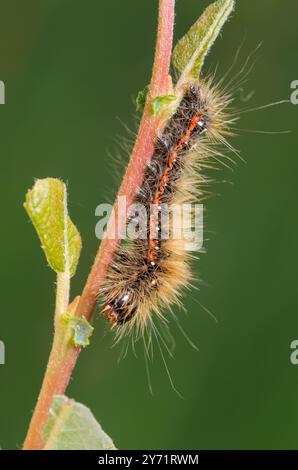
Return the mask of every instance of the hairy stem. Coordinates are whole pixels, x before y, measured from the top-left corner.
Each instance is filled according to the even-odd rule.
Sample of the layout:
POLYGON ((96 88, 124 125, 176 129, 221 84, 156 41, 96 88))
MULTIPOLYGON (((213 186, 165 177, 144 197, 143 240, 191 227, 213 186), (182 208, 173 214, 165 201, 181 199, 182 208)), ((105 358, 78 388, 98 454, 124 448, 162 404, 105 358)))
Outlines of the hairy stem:
MULTIPOLYGON (((152 98, 160 95, 167 94, 170 80, 169 71, 171 56, 174 19, 174 12, 175 0, 160 0, 159 7, 159 17, 156 50, 150 87, 143 115, 136 140, 128 167, 119 191, 118 196, 126 196, 126 207, 129 207, 142 181, 143 172, 147 162, 151 158, 153 149, 153 142, 160 124, 160 118, 152 116, 150 105, 152 98)), ((114 227, 111 218, 107 227, 106 235, 101 244, 82 294, 77 310, 77 314, 85 316, 90 322, 94 311, 99 293, 104 281, 108 269, 121 238, 121 234, 126 221, 126 215, 121 211, 119 218, 119 213, 118 200, 116 200, 113 213, 114 217, 117 221, 116 236, 114 236, 113 231, 114 227)))
POLYGON ((64 394, 80 351, 80 349, 75 347, 70 343, 70 339, 68 335, 59 335, 55 333, 53 344, 46 371, 35 409, 26 438, 24 443, 23 450, 38 450, 42 449, 44 445, 42 431, 47 421, 50 408, 55 395, 64 394))
POLYGON ((61 315, 62 315, 67 311, 69 303, 70 283, 70 277, 68 273, 57 273, 57 281, 56 294, 55 317, 55 321, 57 321, 61 315))
POLYGON ((25 441, 23 448, 25 450, 38 450, 43 448, 43 442, 42 431, 47 421, 49 410, 53 400, 53 396, 59 394, 63 394, 67 386, 77 359, 80 349, 74 346, 71 342, 71 331, 63 324, 62 315, 68 310, 69 313, 73 313, 78 303, 79 298, 76 298, 72 304, 68 307, 69 276, 64 273, 58 273, 57 278, 56 307, 55 312, 55 327, 53 344, 43 382, 25 441))
MULTIPOLYGON (((151 157, 153 149, 153 143, 160 125, 160 118, 152 115, 150 107, 151 100, 156 96, 167 94, 171 80, 169 76, 173 33, 175 0, 159 0, 159 10, 158 29, 154 64, 148 96, 135 144, 128 167, 119 191, 119 196, 126 196, 126 206, 129 207, 142 181, 143 172, 147 162, 151 157)), ((56 326, 52 349, 43 383, 24 445, 24 449, 42 449, 44 444, 42 433, 54 395, 64 393, 69 381, 79 354, 79 348, 75 348, 70 342, 69 331, 61 331, 60 320, 61 307, 65 305, 65 291, 59 293, 59 286, 57 286, 57 294, 55 322, 56 326)), ((117 198, 114 207, 114 214, 118 221, 116 237, 112 237, 113 224, 110 219, 107 227, 106 235, 101 244, 80 299, 75 300, 69 308, 77 315, 85 316, 89 322, 92 318, 98 295, 103 284, 108 269, 120 241, 121 233, 126 221, 126 215, 119 211, 117 198)), ((61 281, 66 281, 64 277, 61 281)))

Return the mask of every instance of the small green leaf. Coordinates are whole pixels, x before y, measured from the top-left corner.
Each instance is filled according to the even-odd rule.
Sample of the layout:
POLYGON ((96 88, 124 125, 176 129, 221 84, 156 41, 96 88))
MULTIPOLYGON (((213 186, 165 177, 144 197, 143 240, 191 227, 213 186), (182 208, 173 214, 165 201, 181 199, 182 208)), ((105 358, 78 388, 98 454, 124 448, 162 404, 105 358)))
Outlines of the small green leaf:
POLYGON ((88 322, 85 317, 74 316, 68 313, 63 315, 63 320, 67 322, 69 326, 73 329, 73 333, 72 340, 75 346, 83 347, 87 347, 90 343, 90 338, 94 330, 94 329, 88 322))
POLYGON ((112 439, 105 433, 100 425, 94 417, 89 408, 62 395, 56 395, 53 400, 49 413, 49 417, 43 432, 43 435, 45 443, 44 450, 116 450, 112 439))
POLYGON ((65 184, 60 180, 52 178, 38 179, 33 188, 27 192, 26 198, 24 206, 35 227, 39 237, 48 262, 51 268, 57 272, 69 272, 70 276, 74 276, 80 253, 82 244, 80 234, 68 215, 67 208, 67 192, 65 184))
POLYGON ((151 105, 152 114, 155 116, 160 112, 162 108, 177 98, 176 97, 175 95, 164 95, 162 96, 158 96, 153 99, 151 105))
POLYGON ((182 73, 185 78, 198 78, 206 56, 217 37, 224 24, 233 10, 235 5, 235 0, 218 0, 207 7, 201 16, 193 26, 189 30, 184 37, 181 38, 174 49, 172 58, 174 66, 182 73))
POLYGON ((143 111, 146 102, 147 96, 149 89, 149 85, 148 85, 141 91, 139 91, 136 100, 136 108, 137 112, 139 112, 143 111))

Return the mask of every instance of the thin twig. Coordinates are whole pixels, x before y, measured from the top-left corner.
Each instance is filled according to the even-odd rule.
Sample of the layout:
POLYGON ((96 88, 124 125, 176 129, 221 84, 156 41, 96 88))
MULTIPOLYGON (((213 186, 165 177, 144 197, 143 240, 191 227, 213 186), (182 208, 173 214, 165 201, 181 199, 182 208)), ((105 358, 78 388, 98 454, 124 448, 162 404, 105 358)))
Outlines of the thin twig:
MULTIPOLYGON (((150 107, 150 103, 153 97, 161 95, 167 94, 169 86, 169 71, 171 56, 174 19, 174 12, 175 0, 160 0, 159 7, 159 16, 156 49, 151 82, 146 104, 135 144, 128 167, 118 194, 118 196, 126 196, 126 207, 129 207, 142 181, 143 174, 146 164, 152 155, 153 147, 153 143, 160 125, 160 118, 152 115, 150 107)), ((121 234, 126 221, 126 214, 118 210, 118 200, 116 200, 112 214, 117 222, 116 234, 113 233, 114 225, 111 218, 107 227, 106 236, 102 241, 77 308, 77 315, 81 315, 86 317, 89 322, 92 318, 98 296, 105 279, 107 271, 121 238, 121 234)))
MULTIPOLYGON (((119 191, 119 196, 126 196, 127 208, 130 205, 141 183, 145 166, 152 154, 154 140, 160 125, 160 119, 151 115, 150 104, 152 97, 167 94, 169 85, 169 72, 172 44, 175 0, 159 0, 159 11, 158 30, 155 57, 149 92, 135 145, 132 154, 131 159, 119 191)), ((24 445, 24 449, 29 450, 43 449, 44 444, 42 432, 47 420, 54 395, 64 393, 68 384, 79 354, 79 348, 74 347, 70 342, 69 333, 60 328, 56 323, 53 345, 43 383, 24 445)), ((102 286, 108 269, 120 240, 120 235, 126 221, 126 215, 119 212, 119 216, 116 237, 113 241, 111 234, 113 223, 109 221, 105 238, 102 242, 89 275, 80 300, 76 299, 69 308, 78 315, 83 315, 90 321, 93 315, 98 295, 102 286)), ((114 206, 115 214, 118 218, 118 202, 116 201, 114 206)), ((60 311, 60 302, 61 298, 57 303, 60 311)))

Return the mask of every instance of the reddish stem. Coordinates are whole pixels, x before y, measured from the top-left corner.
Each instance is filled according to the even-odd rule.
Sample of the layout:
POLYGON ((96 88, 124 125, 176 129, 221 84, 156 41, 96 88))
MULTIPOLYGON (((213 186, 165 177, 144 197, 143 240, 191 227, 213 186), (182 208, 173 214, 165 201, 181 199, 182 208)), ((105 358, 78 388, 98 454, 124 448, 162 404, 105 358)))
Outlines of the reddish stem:
MULTIPOLYGON (((167 94, 169 87, 169 71, 171 56, 173 33, 175 0, 159 0, 159 11, 158 30, 155 55, 150 89, 132 155, 119 192, 119 196, 126 196, 126 205, 129 207, 141 183, 145 166, 152 155, 154 141, 160 125, 160 119, 152 115, 150 105, 152 98, 156 96, 167 94)), ((54 395, 64 393, 68 384, 79 354, 79 350, 71 345, 68 341, 58 339, 55 332, 54 343, 41 390, 24 445, 24 449, 29 450, 42 449, 43 445, 42 431, 47 419, 49 411, 54 395)), ((114 215, 118 221, 116 233, 116 238, 112 236, 113 225, 110 219, 108 225, 105 238, 101 244, 80 299, 75 310, 77 315, 84 315, 90 322, 92 318, 96 303, 108 269, 120 241, 122 230, 126 222, 126 214, 119 210, 117 199, 114 206, 114 215)))
MULTIPOLYGON (((169 71, 171 56, 173 33, 175 0, 160 0, 158 30, 155 57, 151 82, 146 104, 135 144, 128 167, 119 191, 118 196, 126 196, 126 204, 128 208, 131 204, 136 193, 141 184, 145 166, 152 155, 153 147, 153 143, 160 125, 160 121, 158 117, 154 117, 151 112, 150 103, 153 97, 167 94, 169 86, 169 71)), ((90 322, 96 305, 97 299, 106 276, 107 271, 121 238, 121 234, 126 221, 126 214, 120 211, 120 219, 118 211, 118 201, 116 200, 114 207, 114 214, 117 224, 116 237, 113 236, 113 225, 111 221, 108 225, 106 233, 106 238, 102 241, 81 297, 77 310, 77 315, 84 315, 90 322)))
POLYGON ((80 348, 68 347, 64 344, 60 344, 60 341, 55 339, 53 343, 52 350, 49 359, 47 368, 42 386, 39 395, 36 406, 24 444, 23 450, 38 450, 42 449, 44 445, 42 431, 48 419, 49 410, 52 404, 54 395, 63 395, 67 387, 79 354, 80 348))

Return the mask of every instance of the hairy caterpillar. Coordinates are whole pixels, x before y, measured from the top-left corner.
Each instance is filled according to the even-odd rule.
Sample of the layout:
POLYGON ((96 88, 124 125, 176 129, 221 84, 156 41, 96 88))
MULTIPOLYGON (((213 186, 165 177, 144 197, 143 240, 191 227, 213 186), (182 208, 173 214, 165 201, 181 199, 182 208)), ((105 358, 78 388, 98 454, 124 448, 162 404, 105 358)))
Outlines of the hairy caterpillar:
POLYGON ((170 206, 200 200, 205 182, 201 169, 208 165, 212 157, 216 158, 221 155, 216 147, 217 143, 226 143, 225 136, 230 134, 230 122, 227 113, 227 108, 231 101, 230 96, 220 92, 209 82, 193 81, 185 85, 179 105, 164 127, 163 132, 155 139, 153 155, 145 170, 142 183, 134 202, 145 205, 147 216, 146 236, 125 242, 118 250, 108 273, 104 291, 104 303, 103 314, 113 325, 121 330, 135 326, 142 331, 152 322, 152 314, 163 318, 162 310, 170 308, 172 304, 180 304, 180 298, 183 291, 189 284, 192 278, 189 264, 193 256, 186 250, 185 239, 162 238, 160 231, 161 207, 165 204, 170 206))

